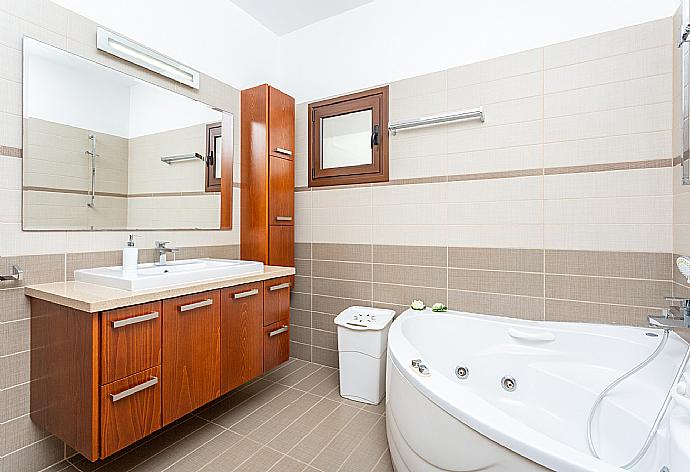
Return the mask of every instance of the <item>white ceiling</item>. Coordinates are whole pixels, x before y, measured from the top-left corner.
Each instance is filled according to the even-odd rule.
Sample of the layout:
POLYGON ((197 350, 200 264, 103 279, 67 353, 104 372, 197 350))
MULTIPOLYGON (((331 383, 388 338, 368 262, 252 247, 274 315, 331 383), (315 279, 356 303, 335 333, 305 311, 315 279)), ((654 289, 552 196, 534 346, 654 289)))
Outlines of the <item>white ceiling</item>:
POLYGON ((360 6, 375 1, 373 0, 230 0, 266 27, 278 35, 283 35, 324 19, 331 17, 360 6))

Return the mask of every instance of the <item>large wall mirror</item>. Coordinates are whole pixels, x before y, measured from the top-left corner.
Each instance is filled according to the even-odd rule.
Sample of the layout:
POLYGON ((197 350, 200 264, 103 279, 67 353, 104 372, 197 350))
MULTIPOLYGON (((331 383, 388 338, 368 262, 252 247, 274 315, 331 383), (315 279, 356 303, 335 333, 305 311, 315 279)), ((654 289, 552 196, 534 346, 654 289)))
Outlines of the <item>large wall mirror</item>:
POLYGON ((232 167, 234 143, 232 115, 197 101, 29 38, 24 38, 23 109, 23 230, 131 230, 216 229, 232 227, 232 167))

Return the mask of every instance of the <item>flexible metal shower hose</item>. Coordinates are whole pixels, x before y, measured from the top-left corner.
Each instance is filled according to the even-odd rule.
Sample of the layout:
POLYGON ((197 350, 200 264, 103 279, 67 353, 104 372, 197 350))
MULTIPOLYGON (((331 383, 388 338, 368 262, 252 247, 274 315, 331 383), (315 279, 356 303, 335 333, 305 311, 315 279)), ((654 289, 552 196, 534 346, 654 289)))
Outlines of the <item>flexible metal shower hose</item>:
MULTIPOLYGON (((643 361, 619 377, 606 387, 597 398, 590 411, 587 424, 587 434, 588 444, 591 454, 598 459, 601 459, 592 440, 592 425, 594 416, 600 404, 610 391, 622 382, 646 366, 659 355, 665 346, 668 340, 670 330, 665 329, 663 337, 656 349, 643 361)), ((671 397, 671 391, 678 382, 688 361, 690 353, 690 347, 686 353, 677 372, 671 388, 667 394, 663 404, 659 411, 642 447, 634 457, 627 463, 620 467, 624 469, 629 469, 633 467, 642 459, 649 448, 655 436, 661 421, 670 403, 671 397)))

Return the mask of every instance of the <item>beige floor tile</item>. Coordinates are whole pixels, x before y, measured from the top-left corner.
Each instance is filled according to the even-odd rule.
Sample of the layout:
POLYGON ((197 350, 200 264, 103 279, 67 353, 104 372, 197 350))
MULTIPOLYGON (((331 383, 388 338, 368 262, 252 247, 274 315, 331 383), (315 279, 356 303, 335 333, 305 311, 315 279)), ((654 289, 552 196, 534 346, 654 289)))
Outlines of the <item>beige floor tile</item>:
POLYGON ((264 379, 274 382, 281 380, 291 374, 300 369, 309 363, 305 361, 297 359, 292 359, 290 362, 264 375, 264 379))
POLYGON ((263 406, 288 389, 288 387, 276 384, 274 384, 222 415, 212 420, 216 423, 224 427, 229 428, 263 406))
POLYGON ((294 372, 276 381, 277 382, 283 385, 292 386, 300 382, 306 378, 310 376, 321 368, 321 366, 317 364, 308 363, 302 367, 294 372))
POLYGON ((308 466, 291 458, 287 456, 283 456, 268 472, 301 472, 308 466))
POLYGON ((238 434, 231 431, 225 431, 195 451, 191 453, 172 466, 167 472, 196 472, 232 447, 236 446, 243 438, 238 434))
POLYGON ((393 467, 390 455, 390 451, 387 449, 382 455, 379 461, 373 469, 372 472, 393 472, 393 467))
POLYGON ((293 449, 288 452, 290 456, 306 463, 311 463, 341 430, 344 427, 356 416, 359 410, 346 405, 340 405, 314 429, 307 435, 302 438, 293 449))
POLYGON ((263 444, 267 444, 295 421, 297 420, 321 400, 321 398, 317 396, 309 394, 305 394, 266 422, 251 432, 248 437, 263 444))
POLYGON ((254 430, 273 418, 272 417, 280 412, 302 396, 303 392, 293 389, 288 389, 283 392, 238 422, 231 426, 231 430, 243 435, 247 435, 254 430))
MULTIPOLYGON (((329 400, 323 399, 269 442, 269 446, 281 452, 287 453, 294 447, 307 435, 338 408, 338 404, 329 400)), ((342 412, 339 414, 346 414, 342 412)))
MULTIPOLYGON (((319 454, 310 464, 325 472, 334 472, 338 471, 348 458, 355 450, 363 439, 367 436, 369 432, 377 422, 381 421, 381 416, 361 410, 357 414, 332 440, 319 454)), ((377 451, 376 456, 380 455, 381 451, 377 451)))
POLYGON ((233 472, 264 472, 272 468, 284 455, 270 448, 264 447, 255 454, 233 472))
POLYGON ((310 391, 327 378, 333 374, 337 370, 324 366, 322 366, 317 370, 307 377, 295 384, 294 388, 305 391, 310 391))
POLYGON ((322 381, 311 389, 310 392, 316 395, 325 396, 329 394, 333 389, 339 386, 339 371, 335 369, 332 373, 322 381))
POLYGON ((232 391, 222 398, 208 406, 197 411, 198 416, 210 421, 226 413, 247 400, 274 384, 262 379, 260 379, 247 386, 241 387, 232 391))
POLYGON ((342 472, 350 472, 371 471, 376 465, 380 457, 388 448, 385 423, 385 418, 381 417, 371 430, 364 436, 360 442, 345 461, 339 471, 342 472))
POLYGON ((235 446, 228 449, 205 466, 200 472, 229 472, 234 470, 261 449, 261 446, 255 442, 245 438, 238 442, 235 446))

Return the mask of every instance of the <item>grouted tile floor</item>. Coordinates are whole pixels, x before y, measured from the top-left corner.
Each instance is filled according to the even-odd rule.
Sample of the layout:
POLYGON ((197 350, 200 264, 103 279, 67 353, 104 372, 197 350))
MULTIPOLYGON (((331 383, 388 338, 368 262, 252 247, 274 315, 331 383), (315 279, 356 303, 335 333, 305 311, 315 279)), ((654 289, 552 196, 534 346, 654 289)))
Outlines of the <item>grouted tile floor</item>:
POLYGON ((103 461, 92 463, 78 455, 50 468, 51 472, 197 472, 233 472, 392 472, 392 468, 385 431, 385 402, 377 406, 366 405, 341 398, 339 394, 339 374, 337 369, 291 358, 287 363, 168 426, 162 430, 103 461))

